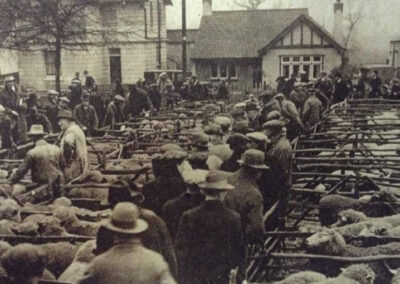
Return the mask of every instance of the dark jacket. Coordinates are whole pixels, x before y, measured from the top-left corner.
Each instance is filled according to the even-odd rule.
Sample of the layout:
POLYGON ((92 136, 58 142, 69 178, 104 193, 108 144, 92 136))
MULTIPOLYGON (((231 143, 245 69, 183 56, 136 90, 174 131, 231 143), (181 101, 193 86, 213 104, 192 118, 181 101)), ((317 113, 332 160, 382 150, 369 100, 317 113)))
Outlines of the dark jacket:
POLYGON ((200 194, 191 194, 185 192, 179 196, 166 202, 162 209, 162 215, 161 215, 167 226, 171 235, 172 239, 175 239, 176 233, 177 233, 180 219, 183 213, 189 210, 198 206, 204 202, 204 195, 200 194))
POLYGON ((252 177, 247 176, 242 168, 228 177, 229 183, 235 187, 234 189, 228 192, 224 201, 225 205, 236 212, 241 216, 241 225, 247 242, 250 243, 260 241, 263 237, 264 226, 263 221, 263 198, 258 188, 256 180, 252 177))
POLYGON ((81 105, 76 106, 73 112, 73 115, 76 120, 80 126, 85 127, 86 127, 90 136, 94 135, 94 130, 99 127, 98 126, 98 122, 99 123, 96 111, 93 106, 90 105, 86 108, 83 104, 79 104, 81 105))
POLYGON ((334 88, 333 97, 333 101, 334 103, 338 103, 344 101, 347 97, 350 91, 346 83, 342 78, 341 80, 336 82, 334 88))
POLYGON ((223 162, 220 168, 221 171, 234 172, 235 172, 240 169, 240 165, 238 162, 241 158, 242 153, 236 153, 233 153, 230 158, 223 162))
POLYGON ((116 244, 106 252, 96 257, 93 261, 84 278, 78 281, 79 284, 109 284, 113 283, 124 284, 175 284, 176 282, 171 275, 168 265, 160 254, 146 248, 137 240, 133 240, 128 243, 116 244))
POLYGON ((332 91, 332 83, 330 79, 326 77, 324 80, 322 78, 318 79, 317 83, 316 84, 315 88, 319 89, 321 92, 328 96, 330 96, 330 95, 332 91))
POLYGON ((178 277, 178 269, 177 260, 172 240, 170 234, 164 221, 158 216, 150 210, 140 208, 140 218, 144 219, 149 224, 149 228, 138 236, 142 241, 144 246, 162 255, 168 264, 171 272, 175 278, 178 277))
POLYGON ((92 91, 96 91, 97 88, 96 87, 95 81, 93 77, 89 75, 87 77, 86 75, 85 85, 86 89, 92 91))
POLYGON ((371 90, 370 97, 375 98, 379 97, 381 95, 381 91, 380 89, 382 82, 380 78, 381 77, 376 76, 375 78, 371 78, 371 90))
POLYGON ((27 129, 30 129, 32 125, 38 124, 43 126, 44 132, 49 133, 53 133, 53 127, 51 123, 45 114, 34 112, 36 111, 28 111, 26 115, 27 129))
POLYGON ((296 78, 291 78, 287 80, 284 85, 284 94, 287 96, 289 96, 294 87, 295 82, 297 81, 296 78))
POLYGON ((139 115, 141 114, 143 110, 147 110, 151 108, 150 107, 151 103, 149 98, 147 92, 140 88, 136 87, 130 92, 126 99, 126 111, 127 115, 130 115, 134 117, 139 115))
POLYGON ((196 284, 199 283, 228 283, 230 270, 240 265, 244 257, 243 248, 243 241, 241 232, 240 219, 239 215, 226 207, 219 201, 214 200, 212 201, 207 201, 202 205, 183 213, 180 223, 176 240, 176 248, 181 271, 181 284, 190 283, 196 284))
POLYGON ((145 201, 143 202, 142 206, 153 211, 158 215, 161 215, 161 211, 165 203, 170 200, 175 198, 181 194, 186 191, 186 185, 179 173, 174 174, 171 170, 171 176, 161 176, 155 179, 155 180, 144 185, 142 191, 145 197, 145 201))
POLYGON ((54 131, 57 132, 60 130, 58 124, 58 115, 59 109, 56 101, 48 100, 47 101, 45 105, 46 115, 52 125, 54 131))

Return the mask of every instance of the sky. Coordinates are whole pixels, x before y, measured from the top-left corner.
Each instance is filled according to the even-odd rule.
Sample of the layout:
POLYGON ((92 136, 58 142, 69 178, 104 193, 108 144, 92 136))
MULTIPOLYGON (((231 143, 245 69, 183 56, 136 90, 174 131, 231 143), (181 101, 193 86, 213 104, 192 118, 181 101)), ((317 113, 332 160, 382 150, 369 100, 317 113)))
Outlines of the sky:
MULTIPOLYGON (((400 21, 400 0, 342 0, 344 3, 344 11, 345 25, 351 9, 352 16, 360 10, 362 16, 355 28, 353 33, 350 47, 356 61, 360 63, 385 63, 390 56, 389 50, 390 45, 389 40, 400 39, 400 21)), ((258 9, 297 8, 309 8, 309 15, 313 18, 328 30, 332 32, 333 28, 333 5, 336 0, 266 0, 258 9)), ((187 28, 198 28, 201 20, 202 12, 202 0, 186 0, 187 12, 187 28)), ((173 6, 167 7, 167 25, 169 29, 177 29, 181 28, 181 0, 173 0, 173 6)), ((234 4, 234 0, 213 0, 213 10, 227 10, 242 9, 234 4)))

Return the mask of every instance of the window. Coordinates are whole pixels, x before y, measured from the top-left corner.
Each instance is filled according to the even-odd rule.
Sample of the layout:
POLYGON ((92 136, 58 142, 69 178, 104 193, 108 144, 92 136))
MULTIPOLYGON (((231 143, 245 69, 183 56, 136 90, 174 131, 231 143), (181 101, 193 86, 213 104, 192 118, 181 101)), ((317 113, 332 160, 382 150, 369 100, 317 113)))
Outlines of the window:
POLYGON ((309 79, 314 79, 318 78, 323 67, 323 56, 281 56, 281 76, 286 77, 284 78, 289 78, 291 74, 295 74, 298 77, 301 70, 306 72, 309 79))
POLYGON ((47 50, 45 51, 44 52, 45 61, 46 71, 46 75, 47 75, 51 76, 56 74, 55 65, 55 51, 47 50))
POLYGON ((227 78, 228 76, 228 72, 227 65, 225 64, 221 64, 220 67, 220 77, 223 78, 227 78))
POLYGON ((117 13, 116 8, 110 5, 104 5, 101 9, 102 20, 104 25, 108 26, 112 26, 117 24, 117 13))
POLYGON ((229 77, 232 78, 237 78, 237 69, 235 64, 230 64, 229 69, 229 77))
POLYGON ((211 66, 211 78, 218 78, 218 64, 214 63, 212 63, 211 66))

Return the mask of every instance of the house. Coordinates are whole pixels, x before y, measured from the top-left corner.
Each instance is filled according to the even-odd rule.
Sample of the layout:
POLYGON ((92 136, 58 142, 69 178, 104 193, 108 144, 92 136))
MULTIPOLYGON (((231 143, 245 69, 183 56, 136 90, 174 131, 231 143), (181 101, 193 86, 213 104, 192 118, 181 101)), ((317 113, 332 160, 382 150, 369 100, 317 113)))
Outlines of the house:
MULTIPOLYGON (((183 70, 182 61, 182 30, 169 29, 167 32, 167 61, 168 69, 178 69, 183 70)), ((198 29, 186 29, 187 47, 187 65, 186 69, 189 73, 194 68, 193 63, 190 59, 192 55, 195 43, 195 39, 197 35, 198 29)))
MULTIPOLYGON (((98 38, 94 41, 89 39, 81 44, 85 48, 76 50, 62 50, 61 59, 61 80, 62 90, 67 87, 77 71, 82 75, 84 70, 88 70, 95 79, 100 88, 108 86, 118 80, 125 84, 133 83, 144 76, 145 70, 166 69, 167 63, 166 6, 172 4, 171 0, 97 0, 97 5, 91 6, 87 12, 93 18, 92 23, 86 23, 86 28, 90 30, 90 25, 97 24, 99 29, 117 34, 121 34, 126 31, 126 36, 117 36, 110 40, 98 38)), ((55 76, 55 69, 54 65, 55 53, 51 48, 44 48, 38 51, 18 51, 18 68, 21 85, 37 89, 45 89, 54 88, 55 76)))
POLYGON ((217 81, 227 80, 233 89, 253 91, 261 89, 267 85, 275 86, 276 77, 283 76, 288 79, 291 74, 299 75, 300 71, 305 71, 310 79, 318 78, 322 70, 330 70, 341 65, 345 48, 328 32, 310 17, 307 9, 285 9, 230 11, 211 11, 211 0, 204 0, 203 15, 191 58, 195 65, 195 70, 201 81, 217 81))

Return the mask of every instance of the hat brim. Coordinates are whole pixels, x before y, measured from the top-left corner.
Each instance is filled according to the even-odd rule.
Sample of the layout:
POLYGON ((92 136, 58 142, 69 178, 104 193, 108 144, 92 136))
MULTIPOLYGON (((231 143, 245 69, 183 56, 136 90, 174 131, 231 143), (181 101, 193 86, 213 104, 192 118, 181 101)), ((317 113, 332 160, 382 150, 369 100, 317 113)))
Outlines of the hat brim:
POLYGON ((42 133, 28 132, 27 135, 32 136, 43 136, 47 134, 48 133, 42 132, 42 133))
POLYGON ((269 167, 265 165, 251 165, 245 164, 243 160, 237 160, 237 162, 241 165, 243 165, 251 168, 263 170, 269 169, 269 167))
POLYGON ((199 183, 198 186, 201 189, 208 190, 206 189, 213 190, 228 191, 234 189, 234 186, 233 186, 226 182, 218 182, 214 183, 206 182, 202 182, 204 183, 199 183))
POLYGON ((141 219, 139 219, 136 221, 136 225, 134 228, 130 229, 126 229, 118 227, 117 227, 113 224, 111 220, 107 220, 103 225, 103 226, 112 231, 118 233, 124 234, 135 235, 143 232, 147 230, 148 226, 148 223, 145 221, 141 219))

